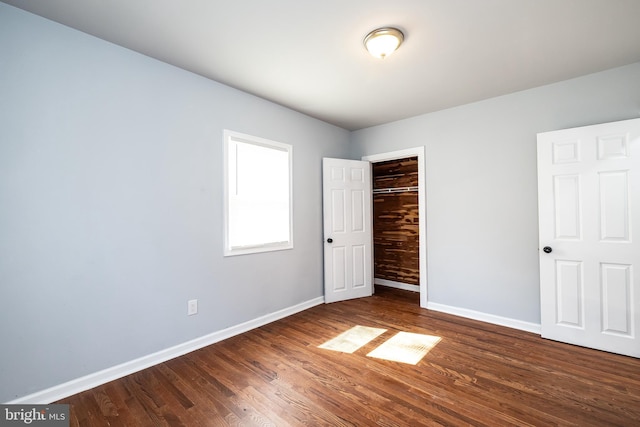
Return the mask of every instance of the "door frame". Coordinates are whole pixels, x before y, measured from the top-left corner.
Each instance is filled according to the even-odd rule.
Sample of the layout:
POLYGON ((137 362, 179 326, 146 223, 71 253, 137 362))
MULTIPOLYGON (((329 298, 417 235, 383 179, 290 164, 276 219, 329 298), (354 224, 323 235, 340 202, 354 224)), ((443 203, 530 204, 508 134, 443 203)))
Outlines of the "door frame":
MULTIPOLYGON (((364 156, 360 159, 373 163, 410 157, 418 157, 418 188, 419 232, 419 269, 420 307, 427 308, 428 299, 427 288, 427 248, 426 207, 426 191, 425 146, 418 147, 389 152, 364 156)), ((375 281, 375 276, 371 278, 375 281)))

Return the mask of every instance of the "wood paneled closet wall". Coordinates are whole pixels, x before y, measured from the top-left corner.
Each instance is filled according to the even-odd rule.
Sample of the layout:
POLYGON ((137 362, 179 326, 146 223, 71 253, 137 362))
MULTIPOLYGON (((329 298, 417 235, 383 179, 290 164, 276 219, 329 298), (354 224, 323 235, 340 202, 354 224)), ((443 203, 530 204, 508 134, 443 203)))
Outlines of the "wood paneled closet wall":
POLYGON ((411 285, 419 285, 419 219, 418 196, 418 157, 411 157, 402 159, 373 163, 372 167, 373 187, 373 228, 374 250, 374 278, 411 285))

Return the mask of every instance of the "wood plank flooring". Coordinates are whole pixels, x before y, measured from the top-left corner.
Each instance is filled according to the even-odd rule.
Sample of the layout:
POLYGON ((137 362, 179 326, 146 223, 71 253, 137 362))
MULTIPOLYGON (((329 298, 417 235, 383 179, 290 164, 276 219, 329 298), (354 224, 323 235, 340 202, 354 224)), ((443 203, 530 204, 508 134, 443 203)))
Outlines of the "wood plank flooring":
POLYGON ((319 306, 63 400, 71 405, 71 426, 80 426, 438 426, 636 426, 640 425, 640 360, 541 339, 537 335, 422 309, 418 305, 418 294, 378 286, 373 297, 319 306), (368 353, 400 331, 440 336, 441 340, 416 366, 367 357, 368 353), (384 328, 388 331, 352 354, 321 349, 317 346, 356 325, 384 328))

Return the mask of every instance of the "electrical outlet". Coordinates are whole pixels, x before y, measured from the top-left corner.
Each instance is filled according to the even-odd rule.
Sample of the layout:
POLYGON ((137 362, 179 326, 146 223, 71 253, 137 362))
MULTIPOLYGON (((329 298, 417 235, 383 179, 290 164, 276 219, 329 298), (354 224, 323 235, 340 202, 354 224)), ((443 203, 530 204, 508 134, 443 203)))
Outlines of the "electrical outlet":
POLYGON ((198 310, 198 299, 188 300, 188 314, 189 316, 197 314, 198 310))

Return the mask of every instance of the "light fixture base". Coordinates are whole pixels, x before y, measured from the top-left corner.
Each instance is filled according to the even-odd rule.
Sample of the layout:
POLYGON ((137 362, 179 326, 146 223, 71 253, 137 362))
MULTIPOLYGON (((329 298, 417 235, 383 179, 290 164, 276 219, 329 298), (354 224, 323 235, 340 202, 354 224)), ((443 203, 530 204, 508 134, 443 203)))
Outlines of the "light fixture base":
POLYGON ((399 29, 392 27, 382 27, 384 28, 379 28, 372 31, 365 37, 363 43, 371 55, 377 58, 383 59, 392 54, 402 43, 404 39, 404 34, 399 29))

